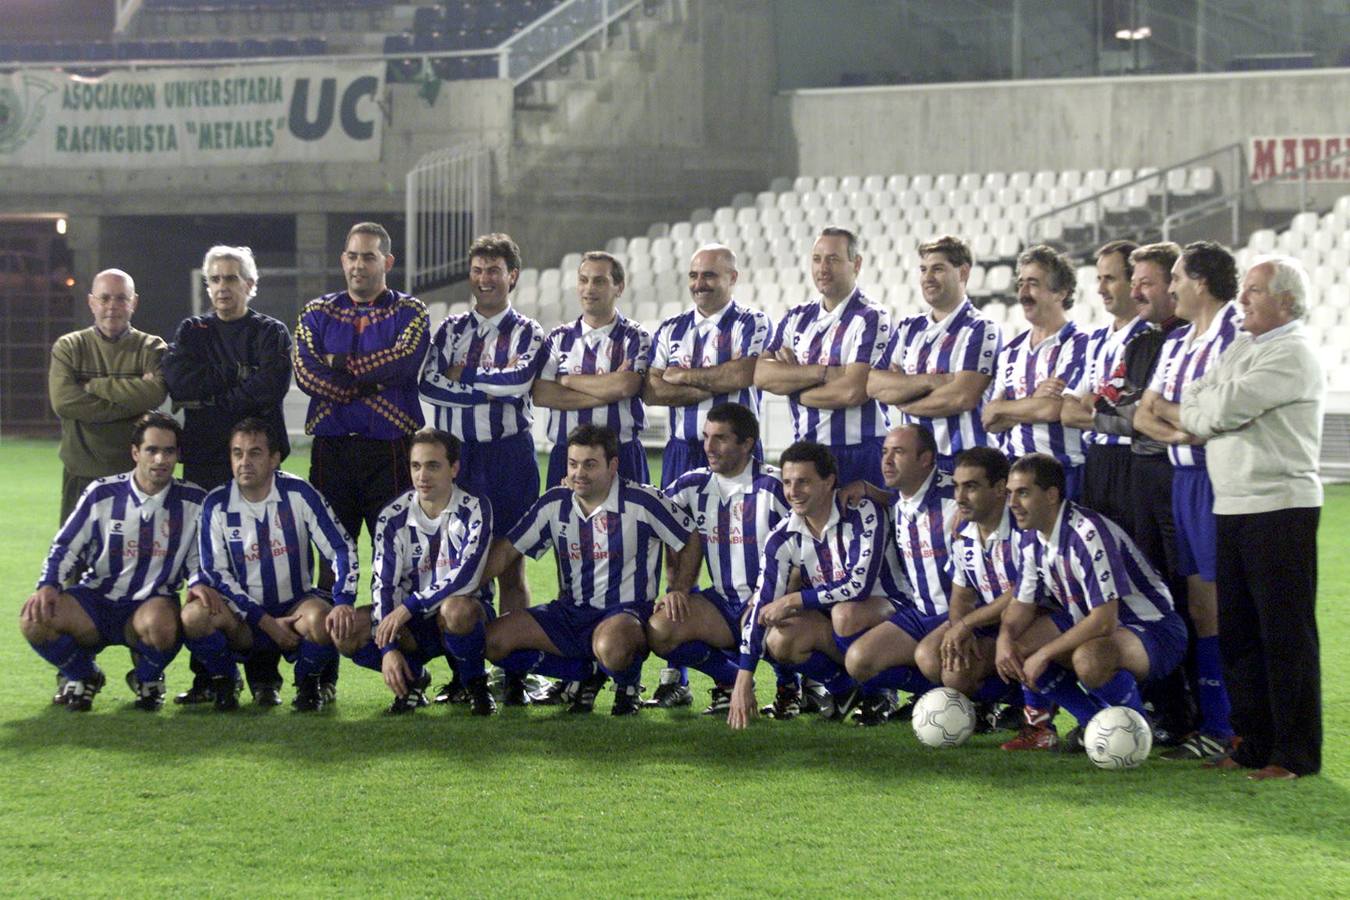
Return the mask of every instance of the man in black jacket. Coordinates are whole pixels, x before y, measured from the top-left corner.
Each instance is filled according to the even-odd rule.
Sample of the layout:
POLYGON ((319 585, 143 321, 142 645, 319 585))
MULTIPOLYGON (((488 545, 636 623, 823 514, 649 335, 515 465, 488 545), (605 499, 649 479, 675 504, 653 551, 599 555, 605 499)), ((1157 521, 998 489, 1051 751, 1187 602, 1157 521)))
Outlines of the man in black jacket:
POLYGON ((267 422, 284 458, 290 450, 281 406, 291 381, 291 339, 285 324, 250 309, 248 304, 257 291, 257 267, 249 247, 212 246, 203 260, 203 273, 213 312, 187 318, 179 326, 162 365, 174 404, 185 411, 185 435, 181 452, 185 479, 209 491, 230 480, 229 433, 235 422, 253 416, 267 422))

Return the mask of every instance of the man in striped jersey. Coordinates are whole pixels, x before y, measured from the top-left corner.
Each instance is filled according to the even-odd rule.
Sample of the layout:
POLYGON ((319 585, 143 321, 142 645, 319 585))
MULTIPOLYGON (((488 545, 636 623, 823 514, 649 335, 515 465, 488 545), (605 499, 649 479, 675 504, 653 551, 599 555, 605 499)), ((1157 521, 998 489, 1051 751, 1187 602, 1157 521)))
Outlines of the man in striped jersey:
POLYGON ((707 412, 704 427, 704 453, 709 465, 685 473, 664 490, 694 520, 712 586, 696 590, 672 579, 679 570, 678 560, 671 554, 669 592, 658 600, 647 626, 647 638, 653 652, 674 664, 696 668, 713 679, 712 701, 704 714, 727 713, 737 670, 733 656, 743 621, 758 581, 762 542, 788 511, 779 472, 752 456, 759 439, 758 420, 748 408, 736 403, 722 403, 707 412))
POLYGON ((486 655, 517 679, 532 672, 582 683, 569 710, 589 713, 606 676, 614 678, 617 694, 612 715, 630 715, 640 711, 640 670, 648 650, 644 628, 657 595, 662 545, 684 552, 669 580, 675 585, 693 584, 698 560, 691 538, 694 522, 675 504, 652 487, 618 477, 618 440, 613 431, 602 426, 580 425, 568 436, 568 485, 548 489, 504 538, 493 543, 484 577, 489 578, 528 554, 536 559, 552 546, 559 565, 559 597, 550 603, 507 612, 487 626, 486 655))
POLYGON ((760 414, 760 390, 753 385, 756 363, 771 335, 771 322, 764 313, 740 305, 731 297, 738 278, 736 255, 729 247, 709 243, 694 253, 687 278, 694 308, 662 322, 656 331, 643 397, 648 404, 669 406, 670 438, 662 457, 661 486, 666 488, 687 471, 709 465, 704 450, 704 423, 712 407, 732 401, 748 409, 757 420, 760 414))
MULTIPOLYGON (((238 708, 236 654, 279 652, 295 663, 296 695, 292 705, 299 711, 318 711, 326 704, 319 685, 322 671, 336 656, 333 641, 345 641, 356 629, 357 556, 351 540, 321 494, 305 480, 279 470, 280 456, 262 419, 245 419, 235 425, 229 443, 234 479, 209 493, 203 509, 200 542, 202 578, 219 593, 195 598, 183 607, 181 618, 186 645, 211 674, 215 708, 224 712, 238 708), (332 603, 314 586, 311 543, 328 562, 334 577, 332 603)), ((261 706, 279 703, 274 689, 254 687, 254 698, 261 706)))
POLYGON ((993 397, 983 408, 982 419, 987 431, 998 434, 1001 448, 1011 461, 1033 452, 1051 453, 1065 468, 1068 499, 1080 496, 1081 470, 1084 461, 1081 430, 1061 423, 1063 385, 1077 383, 1086 365, 1087 338, 1065 314, 1073 306, 1076 275, 1071 259, 1043 244, 1025 250, 1018 259, 1017 295, 1030 327, 1001 350, 993 397))
POLYGON ((845 651, 855 638, 886 619, 893 611, 891 600, 875 592, 886 546, 886 516, 879 504, 864 496, 851 508, 837 490, 838 470, 828 447, 802 440, 788 447, 781 456, 784 494, 792 512, 770 532, 765 542, 753 607, 743 621, 737 674, 727 720, 731 728, 744 729, 756 712, 753 672, 763 655, 825 685, 835 697, 834 719, 844 720, 861 697, 857 685, 844 670, 845 651), (789 591, 789 581, 794 569, 800 577, 800 588, 789 591))
POLYGON ((867 395, 868 373, 881 361, 890 337, 889 313, 871 303, 855 284, 863 261, 855 234, 843 228, 830 227, 823 229, 811 252, 811 272, 821 298, 795 307, 782 320, 755 366, 755 385, 765 391, 788 397, 794 428, 794 440, 825 444, 836 461, 841 484, 861 480, 880 483, 880 447, 887 423, 879 402, 867 395))
POLYGON ((135 668, 126 675, 138 708, 152 712, 162 707, 165 690, 163 672, 179 650, 177 592, 185 576, 192 573, 189 595, 198 596, 205 590, 196 584, 198 563, 197 532, 204 493, 194 485, 173 479, 182 429, 172 417, 154 411, 139 418, 131 433, 131 457, 136 467, 129 473, 94 480, 82 495, 53 542, 35 591, 21 608, 20 629, 35 651, 58 669, 58 692, 53 701, 73 711, 88 711, 106 679, 95 663, 95 655, 108 644, 124 644, 132 649, 135 668), (78 583, 65 587, 78 574, 78 583))
POLYGON ((932 686, 917 668, 916 653, 919 642, 947 621, 951 584, 950 543, 959 515, 951 476, 936 467, 937 447, 932 433, 920 425, 903 425, 889 431, 883 444, 881 467, 887 491, 868 485, 868 493, 880 505, 889 507, 891 531, 903 577, 894 580, 905 585, 891 597, 897 608, 888 618, 857 639, 848 649, 845 661, 850 675, 870 691, 859 720, 866 725, 883 724, 894 710, 888 691, 903 690, 918 695, 932 686))
POLYGON ((1061 423, 1083 429, 1085 456, 1083 475, 1083 503, 1121 525, 1127 533, 1134 534, 1130 479, 1131 453, 1130 422, 1117 416, 1103 416, 1098 422, 1096 407, 1100 386, 1107 381, 1123 356, 1126 345, 1148 327, 1132 296, 1133 267, 1129 257, 1138 247, 1134 242, 1120 240, 1107 243, 1097 252, 1096 263, 1098 293, 1113 322, 1091 332, 1087 347, 1087 362, 1077 382, 1064 386, 1061 423))
POLYGON ((431 680, 424 664, 445 653, 459 661, 459 673, 469 692, 474 715, 491 715, 496 709, 483 667, 484 626, 494 615, 489 598, 477 591, 491 539, 492 515, 490 504, 454 485, 459 468, 460 442, 447 432, 426 428, 413 435, 409 460, 414 488, 386 506, 377 525, 372 582, 372 606, 357 608, 354 627, 335 646, 358 664, 380 672, 395 698, 387 711, 391 714, 407 713, 427 704, 424 691, 431 680))
POLYGON ((930 314, 907 318, 895 327, 883 358, 868 376, 867 395, 899 410, 903 423, 921 425, 933 433, 938 449, 937 467, 950 475, 956 454, 969 447, 985 446, 988 442, 980 417, 980 406, 994 374, 1001 341, 999 327, 975 309, 964 292, 973 261, 969 246, 959 238, 948 235, 920 244, 920 283, 925 301, 931 306, 930 314))
POLYGON ((1063 740, 1065 748, 1082 749, 1082 730, 1097 711, 1108 706, 1129 706, 1144 715, 1138 683, 1162 678, 1180 664, 1186 645, 1186 627, 1175 611, 1165 583, 1122 529, 1105 517, 1065 499, 1064 467, 1050 455, 1028 454, 1013 465, 1008 483, 1011 511, 1018 526, 1027 532, 1021 539, 1022 560, 1016 597, 1003 614, 994 663, 1002 679, 1032 688, 1070 712, 1080 724, 1063 740), (1050 603, 1048 609, 1037 604, 1042 596, 1050 603))
POLYGON ((554 443, 545 479, 548 487, 559 485, 567 473, 567 435, 580 424, 604 425, 617 433, 620 442, 619 477, 645 484, 649 479, 646 452, 638 438, 646 423, 646 412, 640 395, 650 355, 651 338, 641 327, 615 310, 626 284, 623 263, 607 251, 587 251, 582 257, 577 276, 577 288, 582 314, 578 321, 558 326, 546 336, 540 355, 542 363, 531 392, 536 405, 550 409, 548 431, 554 443))
POLYGON ((1200 728, 1193 736, 1163 756, 1177 760, 1211 759, 1231 751, 1234 737, 1230 722, 1230 705, 1223 681, 1216 586, 1217 522, 1214 512, 1214 492, 1205 464, 1204 441, 1187 432, 1181 424, 1180 406, 1183 390, 1211 369, 1238 335, 1242 316, 1236 303, 1238 276, 1235 259, 1219 244, 1203 241, 1187 245, 1173 267, 1170 291, 1176 302, 1176 314, 1191 324, 1174 332, 1165 342, 1155 373, 1135 415, 1135 428, 1166 445, 1173 468, 1172 508, 1177 548, 1178 573, 1186 578, 1186 610, 1195 634, 1194 653, 1196 692, 1201 718, 1200 728))
MULTIPOLYGON (((471 246, 469 280, 474 300, 473 310, 447 317, 433 337, 422 374, 421 396, 435 408, 436 427, 451 433, 463 443, 458 486, 492 504, 495 538, 504 536, 539 496, 538 466, 532 435, 533 409, 531 393, 544 336, 541 325, 513 309, 508 296, 515 287, 522 265, 520 248, 508 234, 494 233, 478 237, 471 246)), ((523 609, 531 603, 522 556, 496 574, 500 610, 523 609)), ((512 678, 507 685, 506 703, 512 705, 526 703, 524 684, 512 678)), ((437 702, 447 702, 457 691, 453 681, 438 692, 437 702)))

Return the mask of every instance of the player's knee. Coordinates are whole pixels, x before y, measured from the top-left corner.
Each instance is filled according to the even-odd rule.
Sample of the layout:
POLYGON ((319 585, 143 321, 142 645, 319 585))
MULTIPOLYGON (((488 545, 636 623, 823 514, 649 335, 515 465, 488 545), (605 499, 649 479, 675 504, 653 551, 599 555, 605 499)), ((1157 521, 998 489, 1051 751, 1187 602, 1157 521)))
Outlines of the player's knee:
POLYGON ((915 651, 915 664, 924 676, 931 682, 937 683, 943 680, 943 676, 939 649, 933 643, 925 641, 920 643, 915 651))
POLYGON ((930 681, 958 691, 970 697, 980 688, 979 682, 969 670, 956 671, 946 670, 941 673, 941 678, 930 676, 925 670, 924 675, 930 681))
POLYGON ((865 681, 875 676, 878 672, 876 665, 866 652, 866 646, 855 642, 847 650, 845 656, 845 667, 850 676, 858 681, 865 681))
POLYGON ((1075 649, 1072 656, 1072 663, 1077 679, 1090 688, 1098 687, 1110 680, 1117 667, 1115 655, 1110 652, 1109 642, 1101 640, 1087 642, 1075 649))
POLYGON ((345 638, 334 640, 333 643, 334 647, 342 654, 349 657, 359 651, 369 639, 367 635, 361 634, 349 634, 345 638))
POLYGON ((179 616, 185 638, 194 639, 205 637, 212 629, 211 616, 205 605, 197 601, 191 601, 183 606, 179 616))
POLYGON ((660 656, 666 656, 683 642, 680 637, 678 624, 664 615, 654 615, 647 621, 646 632, 648 642, 653 652, 660 656))
POLYGON ((53 640, 58 636, 56 630, 49 625, 29 619, 20 619, 20 631, 28 642, 36 644, 47 643, 53 640))
POLYGON ((463 635, 470 634, 482 620, 482 611, 477 601, 467 597, 458 596, 447 598, 441 605, 440 620, 443 630, 450 634, 463 635))
POLYGON ((313 643, 325 646, 332 644, 332 640, 328 633, 326 626, 326 619, 330 610, 318 605, 307 607, 297 622, 298 630, 305 639, 313 643))
POLYGON ((499 619, 488 626, 485 636, 484 653, 487 658, 494 663, 499 662, 515 649, 510 643, 505 628, 497 627, 500 622, 506 621, 499 619))
POLYGON ((831 624, 834 632, 842 637, 851 637, 866 628, 865 613, 860 604, 846 603, 837 605, 831 612, 831 624))
POLYGON ((138 635, 141 640, 158 651, 167 651, 177 645, 179 638, 178 623, 176 617, 169 615, 155 617, 138 630, 138 635))

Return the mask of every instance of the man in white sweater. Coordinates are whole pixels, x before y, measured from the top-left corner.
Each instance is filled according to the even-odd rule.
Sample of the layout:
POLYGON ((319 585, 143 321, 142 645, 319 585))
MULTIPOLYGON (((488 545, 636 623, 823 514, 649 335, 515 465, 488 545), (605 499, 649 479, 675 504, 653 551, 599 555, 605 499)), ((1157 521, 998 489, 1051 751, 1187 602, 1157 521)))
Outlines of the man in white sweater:
POLYGON ((1320 770, 1322 738, 1319 657, 1315 613, 1317 563, 1316 535, 1324 493, 1317 472, 1326 387, 1324 373, 1304 325, 1309 278, 1298 260, 1279 256, 1256 259, 1244 278, 1240 300, 1244 312, 1243 331, 1213 369, 1184 390, 1181 405, 1182 427, 1207 442, 1207 463, 1215 494, 1220 641, 1235 730, 1243 739, 1235 751, 1211 764, 1221 769, 1249 768, 1252 780, 1291 780, 1320 770))

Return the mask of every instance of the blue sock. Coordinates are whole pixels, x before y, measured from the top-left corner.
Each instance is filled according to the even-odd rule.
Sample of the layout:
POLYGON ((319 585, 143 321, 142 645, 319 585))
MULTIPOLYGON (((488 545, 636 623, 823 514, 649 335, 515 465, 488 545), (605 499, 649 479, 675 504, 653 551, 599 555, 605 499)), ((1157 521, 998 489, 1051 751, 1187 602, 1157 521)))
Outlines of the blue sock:
POLYGON ((1044 694, 1022 685, 1021 690, 1024 707, 1024 718, 1029 725, 1050 725, 1057 709, 1054 704, 1044 694))
POLYGON ((516 650, 505 657, 497 663, 503 670, 512 675, 521 676, 532 672, 569 681, 580 681, 590 677, 595 672, 591 660, 566 658, 534 650, 516 650))
POLYGON ((354 663, 362 667, 379 672, 382 672, 382 657, 373 640, 370 640, 356 651, 349 656, 354 663))
POLYGON ((642 667, 646 654, 636 654, 628 666, 619 670, 613 670, 600 663, 600 668, 613 679, 617 687, 630 687, 635 686, 640 682, 642 667))
POLYGON ((684 665, 680 665, 675 667, 677 669, 679 676, 679 684, 682 686, 688 686, 689 682, 688 675, 688 667, 684 665))
POLYGON ((94 662, 94 655, 88 650, 81 647, 71 635, 62 634, 52 641, 42 644, 30 644, 39 655, 57 668, 65 678, 75 680, 85 680, 93 677, 98 670, 94 662))
POLYGON ((1144 715, 1143 703, 1135 676, 1126 669, 1122 668, 1106 683, 1089 693, 1106 706, 1126 706, 1144 715))
POLYGON ((1040 693, 1069 712, 1080 724, 1085 726, 1101 707, 1100 702, 1084 692, 1074 676, 1061 666, 1052 663, 1041 677, 1038 687, 1040 693))
POLYGON ((187 638, 184 643, 192 656, 199 660, 211 677, 238 675, 233 655, 230 651, 224 634, 216 630, 201 638, 187 638))
POLYGON ((849 676, 842 666, 820 651, 813 651, 806 661, 793 667, 802 675, 823 684, 830 693, 835 694, 844 693, 857 686, 857 682, 849 676))
POLYGON ((905 691, 917 695, 921 695, 935 686, 926 679, 916 667, 910 666, 896 666, 885 670, 864 683, 864 687, 870 691, 888 689, 905 691))
POLYGON ((1230 721, 1231 708, 1223 678, 1218 636, 1211 636, 1196 639, 1195 650, 1198 702, 1202 718, 1201 731, 1206 735, 1225 741, 1234 736, 1230 721))
POLYGON ((792 667, 784 665, 775 661, 770 661, 771 667, 775 673, 776 677, 776 682, 778 686, 788 686, 795 687, 799 686, 799 675, 792 667))
POLYGON ((448 654, 453 658, 456 670, 465 684, 485 675, 484 655, 485 643, 485 627, 480 621, 468 635, 461 635, 442 631, 441 641, 448 654))
POLYGON ((725 686, 735 681, 738 668, 731 661, 726 652, 712 647, 703 641, 688 641, 674 648, 666 658, 671 664, 677 664, 681 667, 692 667, 708 675, 716 684, 725 686))
POLYGON ((137 678, 144 682, 161 680, 168 666, 177 655, 182 645, 176 642, 168 651, 162 651, 155 648, 143 641, 137 641, 134 649, 139 656, 135 668, 137 678))
POLYGON ((299 658, 295 665, 295 677, 297 682, 308 677, 322 676, 327 668, 331 674, 330 664, 338 657, 336 649, 330 645, 326 646, 307 640, 301 639, 299 650, 299 658))
POLYGON ((971 699, 977 703, 993 703, 1002 699, 1008 693, 1009 687, 995 674, 987 678, 971 699))

